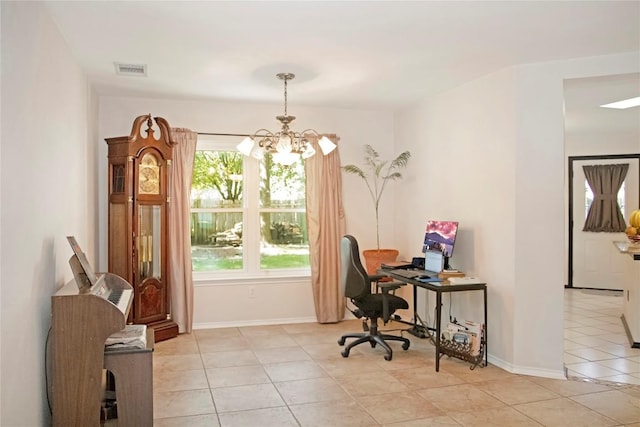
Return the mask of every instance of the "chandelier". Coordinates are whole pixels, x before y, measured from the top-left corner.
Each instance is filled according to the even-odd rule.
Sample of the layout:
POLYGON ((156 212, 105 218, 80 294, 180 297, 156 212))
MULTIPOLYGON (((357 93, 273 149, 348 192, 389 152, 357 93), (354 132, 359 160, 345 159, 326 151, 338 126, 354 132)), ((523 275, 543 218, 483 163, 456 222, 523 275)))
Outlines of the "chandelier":
POLYGON ((336 148, 335 144, 325 136, 320 137, 317 131, 310 129, 299 132, 292 131, 288 125, 295 120, 295 116, 288 116, 287 111, 287 82, 296 76, 291 73, 280 73, 276 76, 284 82, 284 115, 275 117, 282 125, 281 130, 275 133, 265 129, 261 129, 244 139, 237 147, 238 151, 247 156, 251 156, 260 160, 263 159, 265 153, 270 153, 275 162, 285 165, 290 165, 301 158, 305 159, 313 156, 316 152, 311 141, 315 139, 323 154, 327 155, 336 148))

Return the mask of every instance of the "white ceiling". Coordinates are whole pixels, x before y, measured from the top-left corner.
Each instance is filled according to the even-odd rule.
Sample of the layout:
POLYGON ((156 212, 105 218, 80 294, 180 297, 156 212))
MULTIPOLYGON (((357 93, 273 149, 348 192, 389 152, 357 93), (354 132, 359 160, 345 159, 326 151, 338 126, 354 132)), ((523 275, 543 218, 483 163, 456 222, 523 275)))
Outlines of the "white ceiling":
POLYGON ((267 2, 225 1, 47 1, 47 5, 76 58, 87 71, 99 94, 156 96, 274 103, 283 101, 282 82, 274 77, 277 72, 294 72, 297 76, 289 85, 289 103, 291 112, 295 113, 295 105, 324 106, 365 109, 399 109, 439 92, 503 68, 519 64, 608 54, 640 50, 640 1, 505 1, 324 1, 267 2), (148 77, 116 76, 114 62, 147 64, 148 77))

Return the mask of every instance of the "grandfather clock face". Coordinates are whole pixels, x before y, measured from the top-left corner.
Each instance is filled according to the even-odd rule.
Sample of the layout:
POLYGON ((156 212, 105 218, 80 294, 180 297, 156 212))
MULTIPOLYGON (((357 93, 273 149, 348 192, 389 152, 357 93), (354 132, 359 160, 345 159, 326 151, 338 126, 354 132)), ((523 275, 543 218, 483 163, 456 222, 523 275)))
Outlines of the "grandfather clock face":
POLYGON ((159 162, 156 156, 150 153, 146 153, 141 159, 138 172, 139 174, 138 181, 139 183, 138 194, 153 194, 155 195, 160 194, 160 169, 159 162))

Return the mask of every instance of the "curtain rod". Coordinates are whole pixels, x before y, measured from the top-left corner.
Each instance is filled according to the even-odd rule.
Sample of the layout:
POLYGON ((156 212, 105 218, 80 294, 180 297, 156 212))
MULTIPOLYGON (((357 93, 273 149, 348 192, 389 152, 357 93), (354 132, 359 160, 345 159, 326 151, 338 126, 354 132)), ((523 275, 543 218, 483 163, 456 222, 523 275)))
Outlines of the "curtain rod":
POLYGON ((197 132, 198 135, 218 136, 229 136, 248 137, 252 135, 244 134, 240 134, 220 133, 211 133, 201 132, 197 132))

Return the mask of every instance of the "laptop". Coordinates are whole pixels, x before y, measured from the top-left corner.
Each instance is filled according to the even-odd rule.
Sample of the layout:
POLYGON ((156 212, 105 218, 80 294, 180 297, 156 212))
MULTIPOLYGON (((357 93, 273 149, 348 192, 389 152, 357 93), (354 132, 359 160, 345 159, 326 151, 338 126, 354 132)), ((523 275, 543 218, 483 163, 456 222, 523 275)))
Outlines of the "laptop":
MULTIPOLYGON (((421 278, 430 279, 428 278, 438 279, 439 275, 442 271, 444 262, 444 256, 442 252, 438 250, 429 250, 425 252, 424 264, 422 268, 402 269, 394 269, 393 273, 399 276, 412 279, 417 278, 421 278)), ((419 260, 422 261, 421 257, 419 260)))

